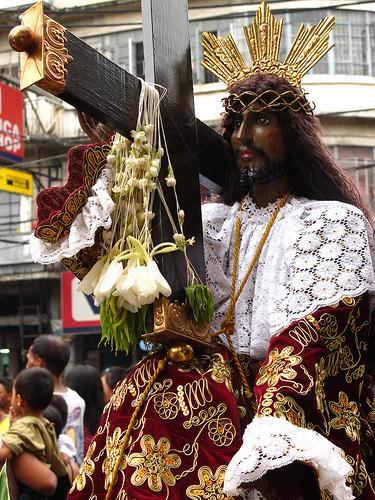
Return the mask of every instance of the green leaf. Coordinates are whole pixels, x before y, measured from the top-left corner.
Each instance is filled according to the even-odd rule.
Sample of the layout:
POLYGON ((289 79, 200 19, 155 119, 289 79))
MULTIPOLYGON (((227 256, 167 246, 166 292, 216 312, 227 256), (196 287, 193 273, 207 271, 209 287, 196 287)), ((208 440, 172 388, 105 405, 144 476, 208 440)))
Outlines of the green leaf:
POLYGON ((188 302, 193 314, 193 316, 199 327, 202 327, 203 325, 212 321, 214 310, 214 303, 211 291, 206 285, 198 284, 200 285, 195 285, 184 288, 187 299, 188 302))
POLYGON ((153 327, 153 309, 152 305, 144 305, 137 313, 133 313, 119 306, 116 298, 112 296, 109 300, 103 301, 100 307, 100 318, 102 329, 102 335, 99 343, 109 347, 116 352, 121 351, 126 353, 137 348, 138 343, 142 334, 152 331, 153 327))
POLYGON ((0 496, 1 500, 10 500, 10 496, 9 492, 7 476, 6 468, 7 466, 6 462, 5 462, 1 469, 0 476, 0 496))

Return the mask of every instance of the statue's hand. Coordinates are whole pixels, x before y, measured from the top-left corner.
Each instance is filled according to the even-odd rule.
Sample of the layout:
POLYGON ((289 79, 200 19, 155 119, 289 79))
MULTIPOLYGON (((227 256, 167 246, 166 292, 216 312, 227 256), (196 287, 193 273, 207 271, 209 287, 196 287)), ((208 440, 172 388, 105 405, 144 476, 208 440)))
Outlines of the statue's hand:
POLYGON ((102 124, 93 118, 89 116, 78 110, 77 109, 77 114, 80 126, 89 138, 92 143, 98 143, 109 142, 114 132, 106 126, 107 125, 102 124))

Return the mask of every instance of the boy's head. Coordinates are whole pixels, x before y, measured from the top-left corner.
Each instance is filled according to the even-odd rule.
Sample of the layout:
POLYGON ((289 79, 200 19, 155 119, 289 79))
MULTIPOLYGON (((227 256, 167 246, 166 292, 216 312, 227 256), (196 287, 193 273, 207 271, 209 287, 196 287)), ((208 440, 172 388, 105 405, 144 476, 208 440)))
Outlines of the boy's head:
POLYGON ((17 376, 14 382, 12 394, 12 403, 13 408, 22 410, 29 409, 37 411, 40 410, 44 410, 50 403, 52 399, 54 387, 54 382, 50 373, 45 368, 29 368, 21 371, 17 376))
POLYGON ((27 368, 38 367, 44 367, 55 376, 61 376, 69 360, 70 353, 68 344, 61 338, 56 335, 48 335, 44 334, 37 337, 28 351, 27 356, 27 368))
POLYGON ((66 427, 65 426, 67 422, 68 411, 68 407, 66 402, 64 398, 60 395, 56 394, 54 394, 51 401, 50 406, 52 406, 56 408, 60 414, 62 419, 62 427, 66 427))
POLYGON ((53 424, 56 436, 57 438, 61 434, 63 427, 64 427, 61 414, 60 413, 56 407, 51 404, 43 411, 43 416, 50 422, 53 424))

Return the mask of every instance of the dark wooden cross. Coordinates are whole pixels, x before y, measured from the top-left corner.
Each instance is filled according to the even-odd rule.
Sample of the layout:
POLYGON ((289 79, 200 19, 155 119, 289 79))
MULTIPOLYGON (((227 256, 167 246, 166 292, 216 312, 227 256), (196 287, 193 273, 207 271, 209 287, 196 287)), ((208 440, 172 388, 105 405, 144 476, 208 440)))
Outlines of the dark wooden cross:
MULTIPOLYGON (((225 184, 225 163, 221 136, 196 118, 194 109, 187 0, 142 0, 142 18, 145 61, 145 80, 165 87, 168 92, 162 103, 162 115, 171 158, 175 173, 180 204, 186 214, 184 230, 187 237, 195 235, 197 242, 189 251, 189 257, 204 282, 204 260, 200 205, 199 173, 220 185, 225 184)), ((46 67, 44 78, 38 85, 49 90, 63 100, 126 136, 135 128, 141 82, 131 74, 101 54, 66 29, 62 38, 53 22, 44 27, 46 33, 63 45, 59 48, 60 64, 53 59, 55 66, 51 68, 46 67), (64 76, 63 87, 53 84, 54 71, 64 76)), ((162 272, 170 284, 176 298, 186 280, 181 255, 168 253, 168 257, 159 261, 162 272)), ((154 241, 173 241, 169 221, 159 207, 153 228, 154 241)), ((26 16, 22 21, 41 35, 40 30, 37 26, 38 16, 34 15, 28 20, 26 16)), ((47 66, 48 54, 44 53, 44 62, 47 66)), ((28 80, 28 75, 24 73, 24 79, 28 80)), ((24 58, 34 58, 32 54, 24 58)), ((37 64, 33 73, 38 71, 37 64)))

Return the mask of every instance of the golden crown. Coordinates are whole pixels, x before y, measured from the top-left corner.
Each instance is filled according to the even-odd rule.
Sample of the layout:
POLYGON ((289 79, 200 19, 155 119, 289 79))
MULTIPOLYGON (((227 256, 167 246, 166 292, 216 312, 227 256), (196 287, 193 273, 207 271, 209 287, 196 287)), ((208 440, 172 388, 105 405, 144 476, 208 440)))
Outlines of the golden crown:
POLYGON ((300 86, 302 77, 334 46, 329 44, 329 36, 335 22, 334 16, 327 16, 314 25, 306 28, 302 22, 290 50, 283 63, 279 62, 279 52, 283 23, 283 19, 277 20, 271 13, 267 5, 263 0, 251 25, 244 27, 245 36, 252 63, 249 67, 245 62, 231 34, 226 38, 206 32, 202 33, 202 43, 204 50, 204 60, 200 62, 205 68, 214 74, 230 88, 239 81, 256 73, 262 73, 273 74, 285 78, 293 86, 300 86))

